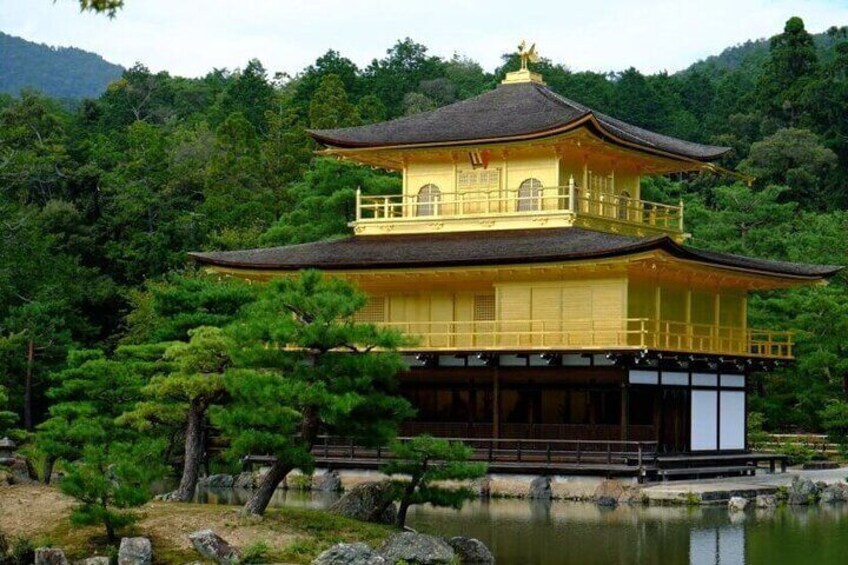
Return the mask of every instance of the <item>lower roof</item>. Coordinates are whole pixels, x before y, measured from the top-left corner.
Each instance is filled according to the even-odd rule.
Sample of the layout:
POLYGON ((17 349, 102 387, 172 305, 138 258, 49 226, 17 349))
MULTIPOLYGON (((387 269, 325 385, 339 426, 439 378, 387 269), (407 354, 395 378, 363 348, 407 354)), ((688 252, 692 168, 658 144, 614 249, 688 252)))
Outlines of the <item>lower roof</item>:
POLYGON ((547 263, 616 257, 656 250, 662 250, 676 257, 718 267, 746 270, 768 275, 816 280, 831 276, 842 268, 837 266, 804 264, 753 258, 701 250, 678 244, 667 236, 641 238, 570 227, 564 228, 425 234, 358 236, 278 247, 218 252, 193 252, 188 255, 201 264, 226 268, 290 271, 305 269, 340 270, 512 265, 516 264, 547 263))

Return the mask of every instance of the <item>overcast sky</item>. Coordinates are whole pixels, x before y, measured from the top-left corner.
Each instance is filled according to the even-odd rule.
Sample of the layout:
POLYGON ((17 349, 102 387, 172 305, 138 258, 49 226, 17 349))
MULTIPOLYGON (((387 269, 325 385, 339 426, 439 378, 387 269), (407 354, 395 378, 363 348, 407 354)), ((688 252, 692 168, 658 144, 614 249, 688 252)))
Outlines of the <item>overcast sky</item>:
POLYGON ((735 43, 776 34, 790 16, 800 15, 810 31, 819 32, 833 25, 848 25, 848 0, 487 0, 126 0, 126 7, 114 18, 80 12, 77 0, 0 0, 0 30, 29 40, 59 46, 74 46, 100 54, 107 60, 127 66, 139 60, 155 71, 164 70, 182 76, 200 76, 214 68, 238 68, 251 58, 259 58, 270 72, 296 73, 332 47, 362 67, 380 56, 398 39, 408 36, 429 47, 432 53, 449 58, 455 51, 479 61, 489 71, 499 64, 501 54, 512 50, 522 38, 536 42, 540 54, 575 70, 616 71, 632 66, 647 73, 665 70, 673 72, 735 43))

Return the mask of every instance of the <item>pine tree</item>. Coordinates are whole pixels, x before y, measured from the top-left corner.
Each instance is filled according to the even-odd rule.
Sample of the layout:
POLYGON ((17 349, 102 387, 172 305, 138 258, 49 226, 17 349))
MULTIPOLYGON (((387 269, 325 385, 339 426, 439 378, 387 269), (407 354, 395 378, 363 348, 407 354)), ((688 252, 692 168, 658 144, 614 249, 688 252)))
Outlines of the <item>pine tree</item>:
POLYGON ((66 369, 49 375, 53 385, 47 393, 52 402, 47 420, 38 426, 35 443, 45 458, 44 481, 49 483, 54 463, 59 460, 72 461, 80 457, 87 445, 102 445, 111 441, 131 441, 138 438, 134 430, 116 425, 116 419, 133 408, 142 397, 141 390, 152 375, 167 369, 167 363, 161 360, 165 346, 121 346, 110 359, 101 350, 82 350, 69 352, 66 369))
POLYGON ((764 67, 757 89, 757 97, 763 110, 770 116, 789 126, 797 126, 805 110, 804 104, 806 92, 818 69, 818 59, 813 38, 806 30, 802 18, 792 17, 786 23, 783 33, 775 36, 770 41, 770 56, 764 67))
POLYGON ((310 102, 309 109, 309 115, 310 127, 318 129, 338 128, 356 125, 361 121, 355 106, 349 100, 342 81, 336 74, 329 74, 322 78, 319 88, 315 92, 310 102))
POLYGON ((107 440, 103 443, 86 445, 81 459, 68 466, 66 476, 60 481, 60 488, 63 493, 76 499, 80 503, 71 511, 71 524, 76 525, 92 525, 101 524, 105 527, 108 540, 114 542, 120 529, 130 525, 138 519, 131 509, 142 505, 152 498, 150 484, 161 476, 161 466, 157 464, 158 445, 149 442, 121 443, 107 440))
POLYGON ((232 326, 234 345, 232 355, 236 369, 228 373, 226 383, 234 402, 219 413, 217 419, 230 439, 232 454, 269 454, 277 458, 242 511, 247 514, 263 514, 279 482, 295 467, 308 471, 314 466, 310 451, 321 433, 349 436, 371 444, 380 444, 393 437, 400 421, 411 414, 409 403, 398 395, 395 374, 404 367, 401 357, 393 351, 405 341, 399 333, 354 321, 354 314, 367 303, 365 295, 340 279, 326 278, 318 271, 305 271, 298 276, 270 281, 257 302, 246 308, 243 319, 232 326))
POLYGON ((192 500, 200 473, 200 468, 204 452, 203 429, 210 407, 224 399, 225 393, 223 373, 230 363, 227 351, 228 344, 221 329, 212 327, 200 327, 189 331, 190 341, 186 343, 176 343, 166 350, 164 359, 173 365, 174 370, 167 374, 154 376, 142 391, 147 400, 137 404, 135 409, 121 417, 120 421, 135 422, 142 431, 149 428, 157 422, 166 421, 182 430, 185 440, 182 477, 178 488, 171 494, 170 499, 184 502, 192 500))
POLYGON ((395 458, 381 469, 388 476, 403 475, 409 478, 393 480, 393 499, 400 501, 397 517, 397 527, 404 528, 408 510, 411 505, 428 503, 437 506, 461 508, 465 501, 476 497, 475 492, 467 487, 450 488, 435 484, 444 481, 459 481, 476 479, 486 475, 486 465, 482 463, 469 462, 474 450, 460 442, 423 435, 406 442, 395 441, 390 448, 395 458))
POLYGON ((6 437, 11 433, 12 427, 17 420, 17 416, 14 412, 7 410, 9 398, 4 387, 0 386, 0 438, 6 437))

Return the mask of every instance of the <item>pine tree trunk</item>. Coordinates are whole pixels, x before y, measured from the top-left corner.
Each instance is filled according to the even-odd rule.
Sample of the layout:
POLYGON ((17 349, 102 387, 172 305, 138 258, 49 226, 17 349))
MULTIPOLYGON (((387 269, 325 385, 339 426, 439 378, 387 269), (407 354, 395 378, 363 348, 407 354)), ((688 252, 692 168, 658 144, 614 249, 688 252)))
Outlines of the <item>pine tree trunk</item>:
POLYGON ((183 502, 189 502, 193 499, 199 475, 200 466, 203 455, 202 426, 205 414, 205 405, 201 402, 196 400, 191 403, 187 416, 187 425, 185 433, 185 450, 183 472, 180 484, 176 491, 170 496, 171 500, 183 502))
POLYGON ((276 489, 286 476, 292 469, 292 467, 279 461, 273 464, 265 475, 259 487, 247 502, 241 511, 243 515, 259 516, 263 515, 276 489))
POLYGON ((27 348, 27 358, 25 384, 24 415, 24 420, 25 428, 30 431, 33 430, 32 400, 33 394, 32 387, 34 360, 35 345, 33 340, 29 338, 27 348))
POLYGON ((55 458, 51 456, 47 456, 44 461, 43 466, 43 481, 45 485, 49 485, 51 483, 51 479, 55 462, 55 458))
POLYGON ((404 489, 404 493, 399 503, 399 507, 396 522, 399 529, 404 529, 408 510, 411 504, 411 500, 416 488, 417 488, 419 482, 419 478, 414 475, 404 489))

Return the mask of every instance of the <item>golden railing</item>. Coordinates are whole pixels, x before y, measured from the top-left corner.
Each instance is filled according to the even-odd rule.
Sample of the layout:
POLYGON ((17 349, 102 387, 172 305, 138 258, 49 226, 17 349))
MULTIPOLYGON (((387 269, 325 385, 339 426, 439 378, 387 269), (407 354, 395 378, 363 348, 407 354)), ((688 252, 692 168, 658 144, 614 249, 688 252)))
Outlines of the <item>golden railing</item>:
POLYGON ((417 339, 413 346, 403 348, 410 351, 454 351, 461 350, 484 351, 518 351, 644 349, 725 355, 734 355, 789 359, 793 357, 792 333, 636 318, 627 319, 454 321, 388 322, 379 325, 396 329, 417 339))
POLYGON ((599 218, 652 227, 669 231, 683 232, 683 207, 657 203, 604 192, 594 192, 571 185, 566 186, 542 187, 526 190, 488 190, 461 192, 441 192, 424 197, 416 195, 363 195, 357 189, 356 204, 356 222, 386 222, 443 218, 476 218, 518 216, 543 216, 567 212, 577 215, 599 218))

